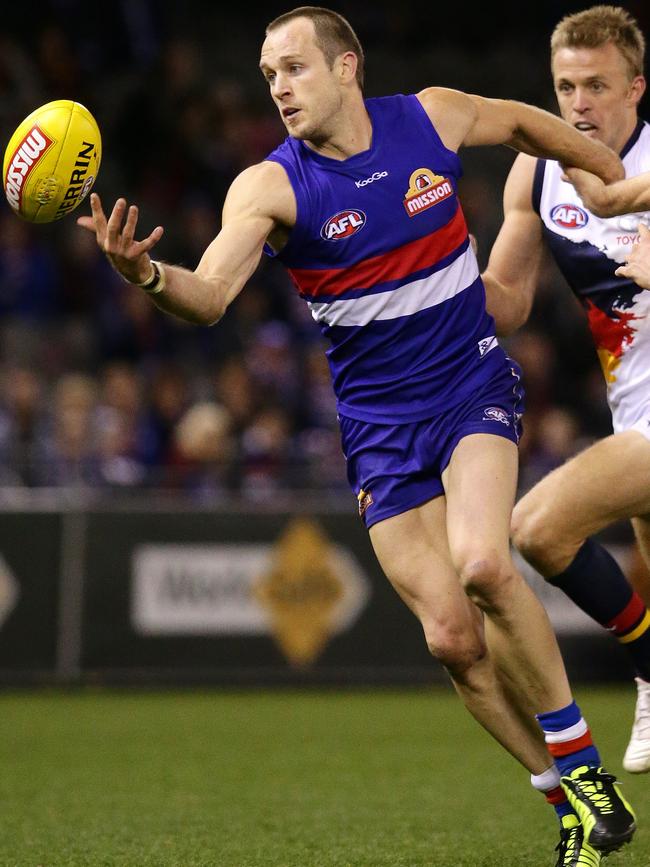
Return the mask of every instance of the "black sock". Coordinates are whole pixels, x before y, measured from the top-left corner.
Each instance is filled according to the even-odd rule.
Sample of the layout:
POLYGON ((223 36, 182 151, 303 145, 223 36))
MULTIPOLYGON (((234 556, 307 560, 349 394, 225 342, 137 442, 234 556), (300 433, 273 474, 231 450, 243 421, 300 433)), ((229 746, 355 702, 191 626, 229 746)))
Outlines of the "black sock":
POLYGON ((564 591, 577 605, 597 622, 612 632, 629 653, 640 677, 650 682, 650 615, 642 599, 631 587, 617 563, 604 547, 593 540, 587 539, 568 568, 548 581, 564 591))

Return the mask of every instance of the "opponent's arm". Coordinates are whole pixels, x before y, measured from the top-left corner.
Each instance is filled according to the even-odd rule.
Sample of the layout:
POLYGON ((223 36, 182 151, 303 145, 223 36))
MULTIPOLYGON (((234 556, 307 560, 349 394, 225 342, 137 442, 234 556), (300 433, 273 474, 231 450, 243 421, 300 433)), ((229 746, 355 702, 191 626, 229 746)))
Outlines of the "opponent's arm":
POLYGON ((417 94, 446 146, 455 151, 461 146, 504 144, 529 155, 556 160, 567 166, 574 166, 590 171, 608 183, 624 178, 624 169, 618 156, 602 142, 587 137, 563 120, 546 111, 517 101, 492 99, 443 88, 429 88, 417 94))
POLYGON ((606 185, 598 178, 589 172, 574 168, 568 168, 565 172, 566 177, 572 183, 587 209, 597 216, 605 218, 628 213, 633 213, 650 209, 650 172, 645 173, 606 185))
POLYGON ((482 277, 486 291, 486 304, 488 312, 494 317, 499 335, 507 335, 523 324, 529 316, 539 275, 543 249, 541 221, 532 206, 532 187, 535 165, 534 158, 521 154, 515 160, 504 189, 504 221, 492 248, 487 268, 482 277))
MULTIPOLYGON (((164 270, 165 290, 150 296, 160 309, 193 323, 207 325, 216 323, 243 287, 258 265, 265 241, 274 229, 281 227, 289 228, 295 221, 295 202, 289 181, 283 169, 276 163, 264 162, 245 170, 232 183, 224 204, 221 230, 205 251, 195 271, 166 264, 159 266, 164 270)), ((124 199, 118 200, 109 219, 105 217, 98 195, 93 194, 91 201, 92 217, 80 217, 77 224, 95 233, 98 243, 115 269, 129 282, 142 283, 154 272, 149 252, 163 235, 162 227, 156 227, 148 237, 139 242, 134 240, 138 216, 137 206, 128 207, 124 199)))
POLYGON ((617 276, 625 277, 630 279, 642 288, 650 290, 650 230, 643 224, 639 224, 639 242, 632 247, 627 263, 619 267, 615 272, 617 276))

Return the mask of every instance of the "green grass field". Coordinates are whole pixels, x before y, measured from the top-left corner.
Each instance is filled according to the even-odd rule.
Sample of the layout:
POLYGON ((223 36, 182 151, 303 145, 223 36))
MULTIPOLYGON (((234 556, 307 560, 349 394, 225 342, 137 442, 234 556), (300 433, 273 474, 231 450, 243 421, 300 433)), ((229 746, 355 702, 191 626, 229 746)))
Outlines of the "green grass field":
MULTIPOLYGON (((450 689, 328 692, 159 692, 5 693, 0 696, 0 730, 2 747, 0 865, 6 867, 257 867, 553 867, 556 826, 552 811, 530 787, 526 772, 506 756, 470 719, 450 689)), ((606 865, 650 865, 650 777, 629 777, 619 769, 635 700, 630 689, 578 689, 576 695, 612 771, 620 774, 638 814, 640 829, 633 845, 607 859, 606 865)))

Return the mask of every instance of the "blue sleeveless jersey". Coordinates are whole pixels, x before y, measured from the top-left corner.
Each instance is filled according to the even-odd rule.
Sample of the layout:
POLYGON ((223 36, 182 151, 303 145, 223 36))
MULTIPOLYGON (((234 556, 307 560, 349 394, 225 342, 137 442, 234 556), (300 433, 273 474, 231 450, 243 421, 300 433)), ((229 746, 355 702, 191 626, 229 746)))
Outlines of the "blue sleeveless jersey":
POLYGON ((341 161, 322 156, 291 137, 267 157, 285 168, 297 199, 297 220, 287 244, 278 255, 332 347, 327 351, 339 414, 365 422, 392 423, 424 420, 464 401, 507 365, 506 357, 496 340, 494 322, 485 310, 485 293, 457 195, 457 183, 462 171, 458 156, 444 146, 417 97, 400 95, 366 100, 373 130, 371 149, 341 161))

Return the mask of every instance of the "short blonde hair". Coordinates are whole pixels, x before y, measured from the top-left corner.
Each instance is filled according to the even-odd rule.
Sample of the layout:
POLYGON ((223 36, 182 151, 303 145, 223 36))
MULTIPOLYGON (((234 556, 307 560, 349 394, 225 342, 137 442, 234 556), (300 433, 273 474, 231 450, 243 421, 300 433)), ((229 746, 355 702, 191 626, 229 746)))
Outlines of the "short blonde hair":
POLYGON ((560 48, 596 48, 611 42, 620 52, 627 64, 631 79, 644 73, 645 38, 634 17, 626 10, 621 7, 598 5, 562 18, 553 31, 551 38, 551 60, 560 48))

